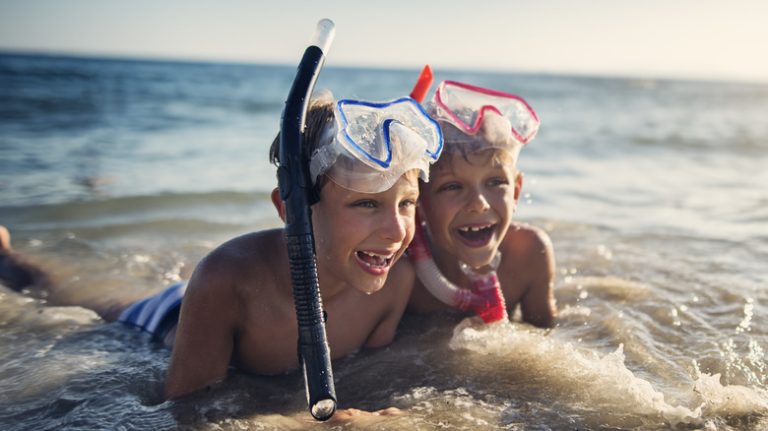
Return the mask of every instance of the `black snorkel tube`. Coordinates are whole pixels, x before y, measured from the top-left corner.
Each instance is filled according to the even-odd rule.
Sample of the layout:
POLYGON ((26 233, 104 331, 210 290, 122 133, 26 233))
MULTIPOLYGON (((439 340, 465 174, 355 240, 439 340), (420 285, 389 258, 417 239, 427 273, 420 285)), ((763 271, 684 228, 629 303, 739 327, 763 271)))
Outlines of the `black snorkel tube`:
POLYGON ((286 101, 281 121, 278 178, 280 195, 285 205, 285 237, 288 253, 298 325, 298 347, 299 363, 303 371, 309 409, 315 419, 322 421, 329 419, 336 410, 336 397, 319 288, 310 206, 311 202, 312 181, 309 174, 308 162, 303 155, 305 119, 311 94, 324 61, 324 54, 331 45, 335 32, 334 23, 326 18, 318 22, 317 29, 309 47, 305 51, 286 101))

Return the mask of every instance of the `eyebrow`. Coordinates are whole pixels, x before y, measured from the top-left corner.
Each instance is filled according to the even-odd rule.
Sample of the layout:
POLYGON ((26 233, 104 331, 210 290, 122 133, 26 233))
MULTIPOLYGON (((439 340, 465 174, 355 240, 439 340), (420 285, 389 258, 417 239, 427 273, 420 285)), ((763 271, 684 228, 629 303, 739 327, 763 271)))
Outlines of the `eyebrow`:
POLYGON ((449 169, 438 169, 440 170, 435 170, 431 172, 430 173, 430 178, 436 178, 446 176, 455 175, 455 171, 453 169, 447 170, 449 169))

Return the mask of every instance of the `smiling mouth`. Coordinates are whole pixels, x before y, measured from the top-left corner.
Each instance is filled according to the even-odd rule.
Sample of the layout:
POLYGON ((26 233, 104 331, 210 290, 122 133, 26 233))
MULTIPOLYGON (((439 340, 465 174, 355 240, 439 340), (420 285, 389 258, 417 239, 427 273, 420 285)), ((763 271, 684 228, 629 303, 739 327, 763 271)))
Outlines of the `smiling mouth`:
POLYGON ((489 225, 477 226, 471 226, 461 227, 457 229, 458 234, 465 243, 471 246, 478 247, 483 246, 489 242, 494 232, 496 224, 487 224, 489 225))
POLYGON ((387 254, 381 254, 368 251, 357 251, 355 254, 358 260, 365 268, 378 273, 378 272, 383 271, 390 267, 394 259, 395 253, 387 254))

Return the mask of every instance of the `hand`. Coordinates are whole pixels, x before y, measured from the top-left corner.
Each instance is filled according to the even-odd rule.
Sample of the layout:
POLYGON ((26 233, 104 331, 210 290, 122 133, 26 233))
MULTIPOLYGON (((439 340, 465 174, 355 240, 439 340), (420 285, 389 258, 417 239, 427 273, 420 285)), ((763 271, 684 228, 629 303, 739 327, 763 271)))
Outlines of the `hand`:
POLYGON ((401 416, 404 414, 402 410, 392 407, 383 409, 372 412, 353 408, 337 410, 333 417, 329 421, 329 423, 336 424, 342 424, 353 423, 369 425, 385 420, 392 417, 401 416))

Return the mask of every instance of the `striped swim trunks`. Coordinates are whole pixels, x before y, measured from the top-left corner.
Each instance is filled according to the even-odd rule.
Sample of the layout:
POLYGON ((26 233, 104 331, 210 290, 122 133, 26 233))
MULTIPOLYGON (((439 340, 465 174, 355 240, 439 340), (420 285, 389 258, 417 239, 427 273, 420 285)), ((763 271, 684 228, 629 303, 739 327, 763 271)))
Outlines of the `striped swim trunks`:
POLYGON ((181 281, 172 285, 155 295, 137 301, 128 307, 120 314, 118 321, 128 325, 136 327, 151 334, 154 341, 163 342, 166 336, 177 324, 182 299, 187 286, 187 281, 181 281))

